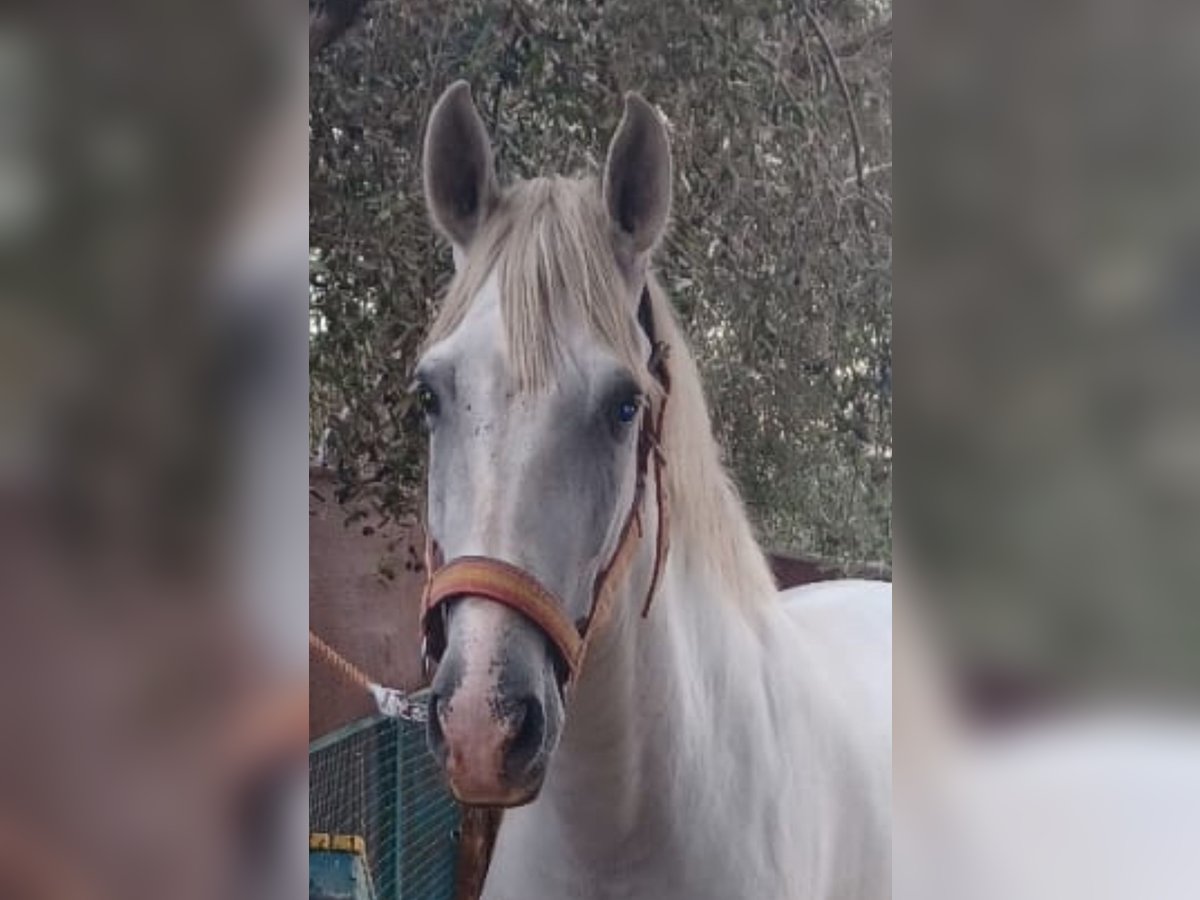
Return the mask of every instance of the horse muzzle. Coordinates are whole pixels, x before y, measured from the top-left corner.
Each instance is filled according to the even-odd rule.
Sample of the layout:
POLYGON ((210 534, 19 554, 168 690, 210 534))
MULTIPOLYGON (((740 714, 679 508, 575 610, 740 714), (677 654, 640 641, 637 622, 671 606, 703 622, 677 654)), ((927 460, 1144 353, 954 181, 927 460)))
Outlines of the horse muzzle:
POLYGON ((464 804, 482 806, 518 806, 532 801, 538 794, 561 728, 564 713, 555 665, 541 634, 520 616, 498 604, 467 596, 453 605, 454 629, 431 684, 427 740, 456 798, 464 804))

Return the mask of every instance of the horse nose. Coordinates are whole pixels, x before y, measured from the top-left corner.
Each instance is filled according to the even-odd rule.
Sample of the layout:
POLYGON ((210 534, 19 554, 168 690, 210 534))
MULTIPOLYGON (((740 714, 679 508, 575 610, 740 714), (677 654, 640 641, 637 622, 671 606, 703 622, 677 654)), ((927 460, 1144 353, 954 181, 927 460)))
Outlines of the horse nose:
POLYGON ((497 694, 474 696, 460 688, 448 694, 439 690, 436 685, 431 691, 428 730, 429 747, 444 769, 452 791, 460 802, 477 805, 512 805, 527 802, 540 784, 543 764, 546 732, 546 715, 543 702, 531 693, 512 699, 497 694))

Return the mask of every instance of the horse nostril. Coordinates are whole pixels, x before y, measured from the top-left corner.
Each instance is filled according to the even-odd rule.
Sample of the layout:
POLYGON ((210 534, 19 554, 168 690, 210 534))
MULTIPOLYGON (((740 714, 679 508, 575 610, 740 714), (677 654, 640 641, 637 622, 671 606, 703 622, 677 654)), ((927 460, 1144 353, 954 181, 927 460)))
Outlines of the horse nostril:
POLYGON ((515 736, 519 734, 528 716, 529 704, 537 702, 527 698, 513 703, 505 715, 505 723, 508 730, 515 736))
POLYGON ((506 752, 505 766, 512 774, 523 772, 538 756, 542 747, 545 728, 545 717, 542 704, 537 698, 530 696, 514 703, 507 717, 507 724, 512 734, 506 752))
POLYGON ((442 705, 442 697, 436 693, 431 693, 428 703, 427 722, 427 741, 433 753, 438 754, 444 750, 445 742, 441 721, 442 705))

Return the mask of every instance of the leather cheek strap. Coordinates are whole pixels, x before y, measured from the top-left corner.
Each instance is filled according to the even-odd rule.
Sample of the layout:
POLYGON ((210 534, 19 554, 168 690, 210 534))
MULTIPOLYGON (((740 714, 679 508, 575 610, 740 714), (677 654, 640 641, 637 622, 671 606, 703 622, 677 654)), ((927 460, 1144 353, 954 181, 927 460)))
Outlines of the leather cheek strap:
POLYGON ((426 635, 432 637, 430 649, 434 657, 439 657, 444 648, 443 618, 435 613, 441 605, 461 597, 484 598, 511 608, 533 622, 554 645, 568 672, 568 680, 573 682, 581 663, 584 641, 576 628, 564 615, 555 595, 522 569, 498 559, 475 556, 462 556, 435 571, 428 583, 422 613, 422 626, 426 635))

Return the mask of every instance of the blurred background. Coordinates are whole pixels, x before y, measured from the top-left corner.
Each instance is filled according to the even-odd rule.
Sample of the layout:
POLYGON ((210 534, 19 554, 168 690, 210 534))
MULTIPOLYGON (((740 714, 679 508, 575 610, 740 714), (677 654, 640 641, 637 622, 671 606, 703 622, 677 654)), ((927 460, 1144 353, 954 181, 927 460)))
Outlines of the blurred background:
POLYGON ((906 5, 896 68, 897 242, 897 444, 902 463, 895 485, 897 600, 894 702, 897 896, 916 900, 1189 898, 1197 895, 1195 840, 1200 826, 1200 401, 1200 6, 1185 3, 917 1, 906 5))
POLYGON ((306 124, 306 17, 270 0, 246 3, 16 4, 0 13, 0 533, 0 896, 8 898, 284 898, 304 891, 306 529, 306 124))
POLYGON ((897 148, 904 165, 904 219, 897 225, 900 382, 898 423, 905 473, 897 482, 896 534, 913 593, 927 600, 948 644, 980 671, 995 702, 1020 705, 1045 697, 1195 700, 1200 683, 1200 176, 1200 13, 1194 5, 1093 0, 1068 10, 1064 4, 918 3, 906 13, 913 40, 898 64, 897 148))

